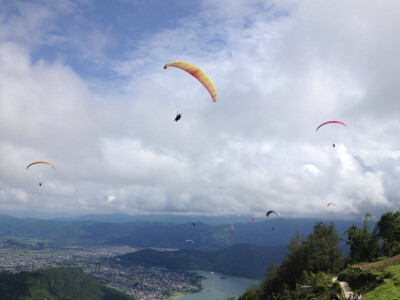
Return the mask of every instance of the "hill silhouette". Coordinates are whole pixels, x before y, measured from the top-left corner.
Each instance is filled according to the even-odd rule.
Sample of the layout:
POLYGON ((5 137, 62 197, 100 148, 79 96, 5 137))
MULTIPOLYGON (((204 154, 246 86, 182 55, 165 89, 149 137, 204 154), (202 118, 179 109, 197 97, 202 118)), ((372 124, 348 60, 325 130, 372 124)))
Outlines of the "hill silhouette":
POLYGON ((151 249, 146 249, 126 254, 117 258, 120 263, 126 265, 138 265, 158 267, 162 267, 170 269, 215 271, 228 275, 259 279, 265 276, 267 269, 271 263, 279 263, 285 256, 287 251, 286 246, 263 247, 247 244, 237 244, 222 250, 214 251, 200 251, 192 249, 186 249, 174 251, 162 251, 151 249))
POLYGON ((133 300, 134 298, 118 291, 105 286, 93 277, 84 274, 81 268, 69 268, 62 267, 45 270, 41 270, 25 272, 21 272, 16 274, 8 273, 0 273, 0 300, 6 300, 43 299, 53 300, 64 299, 85 300, 89 299, 94 300, 133 300))

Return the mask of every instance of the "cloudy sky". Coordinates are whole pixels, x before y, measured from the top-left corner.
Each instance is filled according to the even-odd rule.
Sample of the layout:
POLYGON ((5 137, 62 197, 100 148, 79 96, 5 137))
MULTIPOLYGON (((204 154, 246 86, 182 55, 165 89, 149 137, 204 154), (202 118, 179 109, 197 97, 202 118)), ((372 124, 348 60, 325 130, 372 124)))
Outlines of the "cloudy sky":
POLYGON ((367 211, 375 216, 400 208, 399 184, 400 180, 400 83, 400 1, 317 1, 145 0, 94 1, 89 0, 25 1, 0 1, 0 210, 88 213, 122 212, 129 213, 245 214, 262 216, 269 209, 277 210, 285 217, 333 217, 326 203, 335 202, 334 218, 361 218, 367 211), (190 62, 205 71, 213 81, 218 91, 218 101, 213 103, 207 91, 195 78, 176 68, 163 69, 164 64, 177 60, 190 62), (348 125, 328 125, 315 132, 317 125, 330 120, 341 120, 348 125), (29 163, 42 160, 52 162, 57 170, 45 165, 37 165, 25 170, 29 163), (173 122, 178 109, 183 115, 179 122, 173 122))

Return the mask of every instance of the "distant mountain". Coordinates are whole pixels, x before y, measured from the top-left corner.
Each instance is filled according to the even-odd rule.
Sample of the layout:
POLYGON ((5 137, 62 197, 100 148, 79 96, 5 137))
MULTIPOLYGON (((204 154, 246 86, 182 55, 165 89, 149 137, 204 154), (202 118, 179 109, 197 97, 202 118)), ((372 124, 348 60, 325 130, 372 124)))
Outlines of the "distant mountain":
POLYGON ((251 221, 251 216, 224 215, 222 216, 210 216, 188 215, 159 214, 137 215, 132 215, 120 213, 114 213, 110 214, 90 214, 81 216, 76 218, 77 221, 94 221, 99 222, 118 223, 141 222, 155 222, 168 223, 183 224, 191 222, 201 222, 206 224, 213 225, 232 223, 247 223, 251 221))
POLYGON ((6 215, 11 216, 17 218, 27 218, 44 219, 48 220, 49 219, 53 219, 53 220, 57 219, 72 220, 77 218, 78 217, 83 215, 82 213, 78 214, 79 213, 59 212, 46 212, 31 210, 16 211, 0 209, 0 215, 6 215))
POLYGON ((24 272, 15 274, 9 273, 0 273, 0 299, 8 300, 41 299, 55 300, 60 299, 64 299, 85 300, 89 299, 94 300, 133 300, 134 298, 118 291, 105 286, 95 278, 84 274, 80 268, 51 268, 53 269, 24 272))
MULTIPOLYGON (((127 245, 135 247, 152 247, 182 249, 188 247, 184 241, 188 239, 194 240, 194 244, 189 248, 200 250, 217 250, 241 243, 248 243, 261 246, 287 245, 293 235, 297 232, 307 236, 312 231, 317 219, 277 219, 272 225, 270 220, 252 223, 228 223, 217 225, 210 225, 197 221, 193 227, 192 222, 182 224, 158 222, 105 223, 107 222, 52 220, 41 220, 28 218, 20 219, 8 216, 0 216, 0 238, 40 239, 46 241, 46 245, 112 245, 127 245), (235 232, 230 231, 224 232, 224 228, 234 225, 235 232)), ((360 221, 333 221, 337 231, 341 234, 354 223, 358 226, 362 226, 360 221)))
POLYGON ((146 249, 126 254, 117 258, 120 263, 126 265, 138 265, 158 267, 163 267, 169 269, 192 270, 216 271, 228 275, 259 279, 265 276, 267 270, 271 263, 279 264, 284 258, 287 252, 287 246, 263 247, 247 244, 238 244, 221 250, 204 252, 191 249, 187 249, 175 251, 161 251, 150 249, 146 249))

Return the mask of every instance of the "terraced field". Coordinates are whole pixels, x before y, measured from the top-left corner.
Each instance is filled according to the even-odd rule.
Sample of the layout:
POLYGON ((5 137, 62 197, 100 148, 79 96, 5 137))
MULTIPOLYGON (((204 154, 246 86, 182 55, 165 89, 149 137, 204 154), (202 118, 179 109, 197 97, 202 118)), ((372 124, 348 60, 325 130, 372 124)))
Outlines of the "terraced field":
POLYGON ((377 269, 384 268, 393 264, 400 262, 400 254, 390 258, 380 261, 372 263, 368 263, 357 266, 355 267, 358 268, 359 268, 363 270, 372 270, 377 269))

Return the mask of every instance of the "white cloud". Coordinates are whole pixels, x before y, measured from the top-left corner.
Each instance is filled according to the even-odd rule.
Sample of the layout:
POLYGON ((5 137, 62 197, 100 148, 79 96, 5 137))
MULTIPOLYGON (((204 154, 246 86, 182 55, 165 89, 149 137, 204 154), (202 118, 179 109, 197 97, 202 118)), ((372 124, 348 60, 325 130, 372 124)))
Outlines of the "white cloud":
POLYGON ((262 1, 240 2, 203 2, 202 11, 178 21, 176 27, 158 31, 144 38, 130 51, 111 56, 105 50, 113 41, 114 23, 98 24, 94 22, 74 35, 86 12, 72 0, 56 7, 18 2, 18 15, 1 15, 0 78, 0 200, 8 208, 102 212, 117 211, 132 213, 148 212, 227 213, 245 214, 254 212, 253 202, 260 203, 264 209, 277 209, 283 216, 331 216, 327 203, 334 202, 337 215, 341 217, 369 212, 376 214, 386 211, 398 201, 397 183, 400 178, 398 141, 400 125, 397 117, 400 67, 396 58, 400 48, 400 38, 391 32, 400 25, 398 2, 375 3, 371 2, 262 1), (212 102, 206 90, 191 76, 180 70, 162 67, 172 60, 189 61, 199 66, 213 79, 220 95, 216 104, 212 102), (68 51, 50 58, 43 49, 43 45, 50 47, 78 48, 82 64, 69 64, 68 51), (56 165, 56 172, 36 175, 24 169, 33 160, 50 160, 56 165), (82 69, 97 63, 115 77, 86 78, 82 69), (315 128, 322 122, 335 119, 346 121, 347 128, 330 127, 315 133, 315 128), (65 31, 55 19, 77 14, 65 31), (184 115, 179 122, 173 122, 177 108, 184 115), (41 190, 37 186, 38 179, 46 181, 41 190), (226 192, 219 194, 218 186, 225 186, 226 192), (21 29, 29 25, 32 29, 27 33, 21 29))
POLYGON ((320 172, 318 168, 312 164, 307 164, 303 166, 303 169, 308 172, 312 175, 317 176, 320 172))

